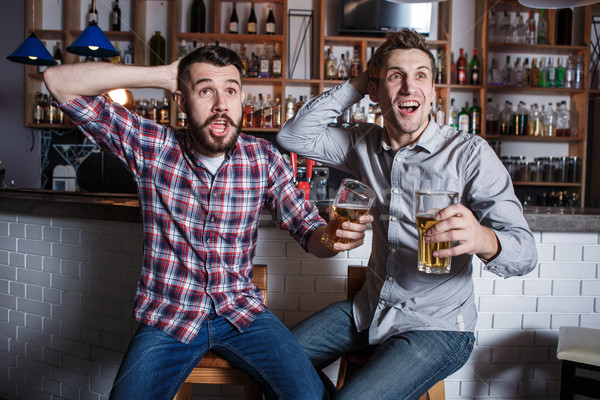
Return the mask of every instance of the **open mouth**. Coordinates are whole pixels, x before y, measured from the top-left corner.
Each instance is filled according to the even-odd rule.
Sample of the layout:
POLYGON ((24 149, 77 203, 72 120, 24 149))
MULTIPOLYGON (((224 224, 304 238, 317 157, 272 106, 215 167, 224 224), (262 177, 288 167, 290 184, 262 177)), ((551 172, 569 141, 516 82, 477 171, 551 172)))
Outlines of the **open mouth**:
POLYGON ((402 102, 398 103, 398 107, 401 112, 408 115, 415 113, 416 111, 420 106, 419 102, 413 101, 404 101, 406 102, 402 102))
POLYGON ((218 120, 213 121, 211 125, 211 132, 216 136, 224 136, 227 132, 228 124, 226 120, 220 119, 216 119, 218 120))

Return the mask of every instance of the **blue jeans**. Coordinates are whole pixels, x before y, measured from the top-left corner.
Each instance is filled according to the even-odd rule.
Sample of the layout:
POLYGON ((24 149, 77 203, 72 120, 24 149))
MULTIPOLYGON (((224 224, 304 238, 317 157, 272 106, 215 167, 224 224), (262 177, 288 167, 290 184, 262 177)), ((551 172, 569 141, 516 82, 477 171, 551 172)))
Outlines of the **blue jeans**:
POLYGON ((289 330, 268 310, 264 311, 243 332, 239 332, 228 320, 215 314, 213 310, 203 324, 196 338, 189 344, 181 343, 160 330, 141 324, 131 342, 116 377, 110 398, 114 400, 146 399, 151 400, 171 400, 207 350, 211 350, 245 371, 259 386, 268 399, 303 399, 307 400, 326 399, 328 395, 318 374, 289 330))
POLYGON ((369 348, 373 349, 373 355, 367 364, 348 380, 337 394, 330 381, 328 387, 335 394, 331 399, 360 400, 402 400, 417 399, 436 383, 461 368, 468 359, 472 351, 474 343, 474 335, 470 332, 440 331, 412 331, 391 337, 381 344, 370 346, 368 342, 368 330, 357 332, 352 313, 352 299, 332 304, 292 328, 292 332, 296 337, 316 369, 320 370, 350 351, 369 348))

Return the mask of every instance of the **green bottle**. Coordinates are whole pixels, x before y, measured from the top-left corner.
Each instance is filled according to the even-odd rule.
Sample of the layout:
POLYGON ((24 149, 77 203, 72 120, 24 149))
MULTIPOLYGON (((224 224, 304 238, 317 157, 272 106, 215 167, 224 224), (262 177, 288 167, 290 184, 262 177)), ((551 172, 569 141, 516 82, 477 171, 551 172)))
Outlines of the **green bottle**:
POLYGON ((477 104, 477 100, 473 98, 473 106, 469 110, 470 126, 469 132, 473 134, 480 135, 481 133, 481 108, 477 104))
POLYGON ((191 7, 190 20, 190 32, 195 33, 204 33, 205 31, 206 8, 203 0, 194 0, 191 7))
POLYGON ((470 131, 470 124, 471 126, 469 114, 467 111, 469 108, 467 103, 466 106, 462 108, 458 115, 458 130, 468 132, 470 131))
POLYGON ((163 65, 166 63, 165 52, 165 38, 161 36, 161 31, 155 31, 155 33, 150 40, 150 52, 149 61, 151 66, 163 65))

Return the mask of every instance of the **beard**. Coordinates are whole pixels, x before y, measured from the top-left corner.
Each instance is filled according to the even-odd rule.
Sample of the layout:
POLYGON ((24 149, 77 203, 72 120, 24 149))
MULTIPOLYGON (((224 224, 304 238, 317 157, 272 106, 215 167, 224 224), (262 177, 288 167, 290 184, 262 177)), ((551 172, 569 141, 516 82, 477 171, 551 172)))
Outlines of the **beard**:
POLYGON ((189 132, 191 136, 191 140, 194 147, 198 146, 210 153, 226 153, 234 148, 241 131, 241 119, 236 123, 227 114, 215 114, 202 123, 191 116, 189 122, 189 132), (235 129, 234 133, 221 137, 216 137, 212 136, 207 128, 213 121, 220 118, 226 120, 229 126, 235 129))

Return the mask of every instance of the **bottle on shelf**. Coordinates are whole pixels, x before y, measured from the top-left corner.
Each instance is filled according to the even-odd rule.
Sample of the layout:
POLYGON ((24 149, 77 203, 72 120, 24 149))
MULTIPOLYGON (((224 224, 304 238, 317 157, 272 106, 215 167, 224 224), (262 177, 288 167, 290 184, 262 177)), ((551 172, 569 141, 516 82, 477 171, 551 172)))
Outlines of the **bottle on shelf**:
POLYGON ((178 58, 182 58, 184 57, 188 54, 188 50, 186 41, 184 40, 181 41, 178 54, 178 58))
POLYGON ((336 69, 336 79, 340 80, 344 80, 348 79, 348 70, 344 54, 341 54, 340 61, 336 69))
POLYGON ((247 33, 250 34, 257 34, 257 20, 255 12, 254 3, 253 1, 251 4, 251 8, 247 24, 247 33))
POLYGON ((288 95, 288 97, 286 101, 286 108, 285 121, 288 121, 289 119, 293 118, 295 114, 294 109, 294 99, 293 101, 292 95, 288 95))
POLYGON ((244 78, 248 76, 249 65, 249 61, 246 52, 245 46, 241 43, 239 54, 242 65, 242 77, 244 78))
POLYGON ((517 12, 511 27, 508 43, 523 44, 526 42, 527 32, 527 27, 524 21, 520 12, 517 12))
POLYGON ((59 65, 63 64, 63 55, 61 49, 61 43, 57 41, 55 47, 53 57, 54 59, 57 63, 59 65))
POLYGON ((121 10, 119 4, 119 0, 115 0, 113 7, 110 13, 110 17, 111 29, 113 31, 120 31, 121 29, 121 10))
POLYGON ((158 121, 161 125, 162 124, 168 125, 170 122, 170 107, 169 98, 165 97, 159 109, 158 121))
POLYGON ((479 85, 480 83, 480 79, 479 68, 480 64, 479 60, 477 56, 477 50, 475 47, 473 50, 473 55, 471 59, 469 64, 470 72, 470 84, 473 85, 479 85))
POLYGON ((529 63, 529 59, 527 56, 523 64, 524 77, 523 82, 523 86, 530 87, 531 85, 531 69, 529 63))
POLYGON ((492 9, 489 14, 488 21, 488 39, 490 43, 494 43, 499 41, 497 39, 498 35, 499 23, 498 16, 495 10, 496 9, 492 9))
POLYGON ((375 104, 369 104, 368 111, 366 115, 366 122, 368 123, 375 124, 376 122, 375 104))
POLYGON ((546 69, 547 71, 547 87, 556 87, 556 69, 553 64, 553 58, 549 57, 548 61, 548 65, 546 69))
POLYGON ((271 100, 271 95, 267 94, 266 100, 264 104, 263 119, 263 128, 272 128, 273 126, 273 104, 271 100))
POLYGON ((492 98, 488 98, 487 101, 485 120, 486 122, 486 135, 494 135, 498 134, 498 128, 499 124, 498 119, 498 111, 496 107, 493 102, 492 98))
POLYGON ((501 43, 507 43, 509 39, 508 38, 510 34, 511 24, 511 20, 510 15, 508 11, 504 10, 502 18, 500 20, 499 29, 498 42, 501 43))
POLYGON ((437 58, 439 59, 436 62, 435 69, 436 73, 435 74, 435 83, 438 84, 443 84, 445 80, 444 76, 445 76, 444 72, 443 63, 441 58, 437 58))
POLYGON ((545 57, 541 57, 541 59, 539 69, 539 87, 548 87, 548 71, 545 62, 545 57))
POLYGON ((270 68, 269 49, 267 44, 265 42, 262 53, 260 55, 259 62, 259 66, 258 77, 261 78, 268 78, 271 76, 270 73, 270 68))
POLYGON ((445 112, 443 106, 443 101, 442 97, 438 97, 438 103, 437 108, 435 114, 435 120, 437 124, 441 126, 445 124, 445 112))
POLYGON ((540 71, 537 65, 537 59, 533 57, 532 62, 531 70, 530 77, 531 75, 530 81, 530 85, 533 87, 539 87, 540 71))
POLYGON ((186 127, 187 125, 187 117, 186 113, 179 109, 178 108, 176 123, 178 127, 186 127))
POLYGON ((527 132, 528 124, 528 116, 529 114, 527 110, 523 101, 520 101, 517 107, 517 109, 513 116, 513 123, 514 135, 521 136, 525 136, 527 132))
POLYGON ((527 32, 526 43, 532 45, 536 43, 536 22, 533 15, 533 10, 529 10, 529 16, 526 22, 527 28, 527 32))
POLYGON ((496 58, 492 58, 492 59, 489 76, 488 81, 488 85, 502 85, 503 83, 502 74, 498 67, 498 62, 496 58))
POLYGON ((557 117, 556 113, 553 109, 553 104, 554 103, 550 102, 546 111, 544 115, 543 136, 548 137, 556 137, 556 127, 557 117))
POLYGON ((565 86, 565 69, 562 65, 562 58, 558 57, 557 58, 557 63, 555 75, 555 87, 561 88, 565 86))
POLYGON ((271 3, 270 2, 268 15, 265 24, 265 33, 267 34, 274 35, 276 31, 276 23, 274 14, 273 9, 273 3, 271 3))
POLYGON ((557 137, 567 137, 571 136, 570 129, 570 114, 566 106, 566 102, 562 101, 557 108, 556 133, 557 137))
POLYGON ((248 75, 249 78, 257 78, 259 73, 259 62, 258 58, 254 52, 252 52, 251 55, 249 62, 248 75))
POLYGON ((533 136, 538 137, 542 136, 543 130, 542 115, 540 111, 537 103, 531 104, 528 120, 528 125, 527 136, 533 136))
POLYGON ((539 16, 537 34, 537 44, 549 44, 548 38, 549 32, 549 20, 545 9, 541 9, 539 16))
POLYGON ((280 99, 281 98, 277 97, 274 105, 273 106, 273 128, 279 128, 281 127, 282 109, 280 99))
POLYGON ((524 73, 524 69, 521 63, 521 58, 517 56, 513 70, 514 82, 514 86, 520 87, 524 86, 525 78, 524 73))
POLYGON ((36 95, 36 99, 33 108, 33 122, 36 124, 40 124, 44 122, 43 96, 41 92, 37 92, 36 95))
POLYGON ((254 114, 253 127, 256 128, 262 128, 264 123, 264 108, 263 97, 262 93, 259 93, 257 99, 254 103, 254 114))
POLYGON ((583 54, 578 54, 577 58, 577 62, 575 66, 575 83, 574 88, 577 89, 583 89, 584 87, 584 61, 583 54))
POLYGON ((134 54, 133 47, 130 43, 127 48, 124 52, 123 57, 123 64, 127 65, 131 65, 134 64, 134 54))
POLYGON ((282 78, 282 58, 280 46, 280 42, 276 42, 274 48, 273 55, 271 58, 271 78, 282 78))
POLYGON ((499 129, 499 133, 502 135, 509 135, 513 134, 512 124, 513 114, 512 104, 510 101, 506 101, 504 107, 500 113, 500 116, 499 120, 500 124, 499 129))
POLYGON ((336 59, 334 55, 333 54, 332 47, 330 46, 327 52, 327 56, 325 60, 325 68, 324 72, 325 76, 325 79, 332 80, 336 79, 336 59))
POLYGON ((510 55, 506 55, 506 62, 504 67, 502 71, 502 79, 503 85, 508 86, 513 86, 514 84, 514 80, 513 67, 510 60, 510 55))
POLYGON ((194 0, 191 7, 190 18, 190 33, 201 33, 205 32, 206 8, 203 0, 194 0))
POLYGON ((570 54, 567 58, 567 62, 565 70, 565 88, 569 88, 570 89, 575 88, 575 69, 572 57, 570 54))
POLYGON ((460 47, 459 56, 459 57, 456 62, 457 76, 457 84, 462 85, 466 84, 466 59, 464 55, 464 49, 460 47))
POLYGON ((476 135, 481 135, 481 108, 477 104, 477 99, 473 99, 473 106, 469 110, 469 132, 476 135))
POLYGON ((147 118, 151 120, 152 121, 157 122, 158 120, 158 102, 156 98, 151 98, 150 101, 150 105, 148 109, 147 116, 147 118))
POLYGON ((571 8, 564 8, 556 10, 556 38, 555 43, 558 45, 571 45, 572 41, 572 32, 573 16, 573 12, 571 8))
POLYGON ((299 101, 296 104, 294 110, 294 115, 298 113, 299 110, 304 106, 305 102, 304 96, 300 95, 299 97, 299 101))
POLYGON ((353 55, 351 62, 350 73, 350 77, 355 77, 359 75, 362 71, 362 68, 361 61, 358 48, 354 48, 353 55))
POLYGON ((243 113, 242 127, 246 128, 250 128, 254 126, 253 120, 254 116, 254 105, 252 99, 252 95, 248 92, 247 97, 247 98, 244 104, 243 113))
POLYGON ((448 125, 456 129, 458 129, 459 126, 458 121, 458 112, 455 106, 455 100, 453 97, 451 100, 451 104, 448 113, 448 125))
POLYGON ((164 65, 166 60, 165 57, 165 38, 162 36, 160 31, 155 31, 155 34, 150 38, 150 44, 149 65, 154 66, 160 65, 164 65))
POLYGON ((469 114, 467 110, 468 108, 468 104, 466 104, 466 105, 462 107, 460 112, 458 114, 458 130, 468 132, 470 131, 470 119, 469 114))
POLYGON ((98 20, 98 12, 94 1, 93 0, 90 4, 88 11, 87 18, 88 25, 93 23, 97 24, 98 20))
POLYGON ((239 20, 237 12, 237 2, 234 2, 232 6, 232 12, 230 17, 228 26, 228 30, 230 34, 238 34, 239 32, 239 20))
POLYGON ((118 52, 118 53, 120 53, 115 56, 110 58, 110 62, 114 64, 119 64, 122 62, 121 49, 120 51, 118 42, 114 42, 113 45, 118 52))

